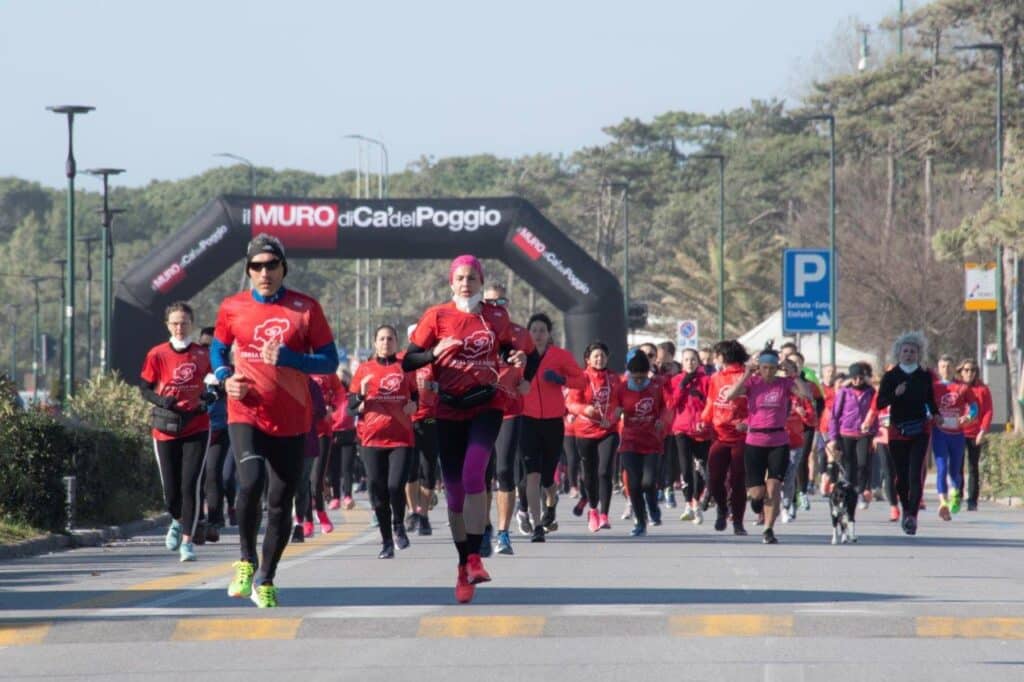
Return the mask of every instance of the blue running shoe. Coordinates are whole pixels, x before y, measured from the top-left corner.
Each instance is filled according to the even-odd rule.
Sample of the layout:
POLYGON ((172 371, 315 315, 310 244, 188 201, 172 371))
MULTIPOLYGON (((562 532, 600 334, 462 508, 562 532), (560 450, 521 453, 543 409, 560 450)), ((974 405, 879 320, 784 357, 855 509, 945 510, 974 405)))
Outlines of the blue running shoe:
POLYGON ((182 529, 181 523, 175 520, 171 524, 167 532, 165 539, 165 545, 168 550, 173 551, 177 551, 181 545, 182 529))
POLYGON ((479 551, 479 555, 483 558, 487 558, 491 556, 493 552, 493 528, 491 525, 487 525, 482 536, 479 551))
POLYGON ((499 531, 497 535, 497 554, 512 555, 514 554, 508 531, 499 531))
POLYGON ((636 524, 630 532, 631 537, 641 537, 646 535, 646 526, 642 524, 636 524))
POLYGON ((196 556, 193 542, 185 542, 180 544, 179 552, 180 562, 189 562, 196 561, 196 556))

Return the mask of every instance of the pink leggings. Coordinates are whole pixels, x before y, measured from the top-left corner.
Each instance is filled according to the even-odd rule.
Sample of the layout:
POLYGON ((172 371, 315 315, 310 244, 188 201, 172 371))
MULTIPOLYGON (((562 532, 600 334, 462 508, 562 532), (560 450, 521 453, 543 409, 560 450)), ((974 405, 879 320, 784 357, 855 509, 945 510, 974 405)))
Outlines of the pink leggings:
POLYGON ((445 485, 447 507, 451 512, 462 513, 466 494, 482 494, 486 489, 485 475, 494 445, 502 420, 502 412, 489 409, 476 414, 467 420, 436 419, 442 475, 445 485))

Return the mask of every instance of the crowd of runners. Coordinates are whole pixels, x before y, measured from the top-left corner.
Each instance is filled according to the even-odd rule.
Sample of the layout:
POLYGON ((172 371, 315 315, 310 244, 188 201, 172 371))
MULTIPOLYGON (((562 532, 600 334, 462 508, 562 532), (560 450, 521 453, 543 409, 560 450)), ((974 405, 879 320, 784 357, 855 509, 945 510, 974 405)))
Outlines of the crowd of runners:
POLYGON ((834 543, 857 542, 855 512, 883 498, 905 534, 917 534, 929 450, 936 464, 939 520, 978 508, 980 451, 992 416, 992 400, 974 361, 941 356, 934 370, 922 366, 928 350, 924 336, 908 332, 894 341, 892 364, 879 375, 867 362, 814 374, 792 342, 749 350, 735 340, 722 340, 709 349, 677 351, 671 341, 629 349, 624 366, 611 367, 608 346, 594 339, 579 359, 553 343, 551 318, 537 312, 522 327, 509 319, 505 289, 485 280, 483 265, 473 256, 459 256, 450 265, 451 300, 427 309, 402 337, 390 324, 376 330, 372 355, 354 368, 342 367, 329 324, 315 298, 283 286, 288 269, 284 248, 275 237, 258 235, 245 253, 251 287, 222 301, 215 324, 196 333, 193 310, 183 301, 168 306, 164 317, 171 339, 149 350, 141 374, 141 393, 151 405, 151 426, 167 510, 173 518, 165 543, 183 561, 196 561, 196 545, 219 541, 222 527, 237 524, 241 552, 227 593, 269 608, 277 605, 276 569, 287 543, 334 530, 327 509, 354 508, 354 494, 364 488, 381 538, 381 560, 410 547, 410 535, 431 536, 435 522, 446 521, 458 557, 455 599, 471 602, 477 585, 491 580, 482 560, 495 554, 514 556, 513 531, 537 544, 558 530, 559 499, 566 496, 591 533, 613 532, 613 500, 619 499, 628 535, 641 538, 678 509, 680 521, 700 525, 710 516, 714 530, 746 537, 748 522, 759 529, 763 544, 777 544, 777 524, 793 523, 821 494, 834 543))

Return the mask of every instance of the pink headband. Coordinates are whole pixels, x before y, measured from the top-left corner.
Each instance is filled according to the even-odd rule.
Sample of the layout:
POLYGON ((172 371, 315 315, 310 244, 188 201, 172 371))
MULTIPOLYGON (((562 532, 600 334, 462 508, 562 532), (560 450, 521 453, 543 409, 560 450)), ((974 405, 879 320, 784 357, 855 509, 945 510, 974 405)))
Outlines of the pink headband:
POLYGON ((449 273, 449 284, 453 282, 455 271, 461 266, 468 266, 472 268, 479 277, 482 284, 484 280, 484 274, 482 265, 476 257, 468 254, 464 254, 456 257, 451 263, 449 273))

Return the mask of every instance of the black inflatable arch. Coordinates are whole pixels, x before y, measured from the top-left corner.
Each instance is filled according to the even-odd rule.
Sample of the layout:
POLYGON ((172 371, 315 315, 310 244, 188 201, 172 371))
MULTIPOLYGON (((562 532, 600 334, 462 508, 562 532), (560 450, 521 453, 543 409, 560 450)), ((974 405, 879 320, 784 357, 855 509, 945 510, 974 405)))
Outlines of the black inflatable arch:
POLYGON ((146 351, 166 337, 161 314, 171 301, 189 299, 243 258, 246 244, 255 233, 266 232, 280 237, 290 258, 329 258, 446 259, 465 252, 502 261, 564 313, 567 344, 578 359, 588 342, 599 337, 608 344, 613 366, 621 366, 625 358, 626 330, 622 289, 617 279, 551 223, 532 204, 520 198, 422 199, 359 200, 355 199, 311 199, 228 195, 210 201, 178 231, 135 264, 118 284, 113 314, 112 365, 128 379, 138 376, 146 351))

